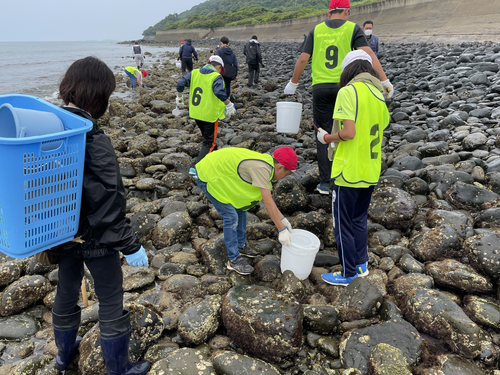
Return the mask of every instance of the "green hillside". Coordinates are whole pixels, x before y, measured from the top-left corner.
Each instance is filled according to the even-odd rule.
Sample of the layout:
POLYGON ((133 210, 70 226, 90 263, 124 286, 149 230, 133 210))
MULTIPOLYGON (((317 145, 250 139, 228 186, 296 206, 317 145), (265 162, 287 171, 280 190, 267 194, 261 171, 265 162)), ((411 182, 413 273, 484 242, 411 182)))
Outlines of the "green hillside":
MULTIPOLYGON (((179 14, 175 13, 167 16, 155 25, 150 27, 143 32, 144 36, 154 35, 156 31, 167 29, 171 25, 179 21, 184 21, 193 16, 204 16, 211 15, 218 12, 230 12, 254 5, 265 8, 265 13, 272 11, 275 13, 286 13, 295 11, 299 12, 297 16, 288 18, 295 18, 305 16, 300 13, 306 11, 308 16, 311 10, 324 11, 328 8, 328 0, 208 0, 190 9, 179 14)), ((193 24, 196 23, 197 17, 189 23, 193 24)), ((253 14, 253 17, 261 16, 261 14, 253 14)), ((196 27, 207 27, 205 26, 191 26, 191 28, 196 27)), ((233 23, 241 20, 232 20, 233 23)), ((223 15, 227 18, 227 13, 223 15)), ((210 27, 219 27, 217 26, 207 26, 210 27)), ((262 23, 267 21, 258 21, 262 23)))

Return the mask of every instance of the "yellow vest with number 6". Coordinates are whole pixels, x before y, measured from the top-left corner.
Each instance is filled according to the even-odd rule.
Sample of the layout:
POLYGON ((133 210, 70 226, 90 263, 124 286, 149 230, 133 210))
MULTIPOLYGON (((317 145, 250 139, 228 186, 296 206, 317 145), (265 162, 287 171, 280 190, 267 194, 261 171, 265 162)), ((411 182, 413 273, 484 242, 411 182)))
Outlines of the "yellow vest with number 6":
MULTIPOLYGON (((356 82, 340 89, 344 90, 354 90, 356 101, 356 117, 355 124, 356 134, 353 140, 339 142, 333 160, 331 176, 335 181, 335 185, 359 188, 367 187, 377 184, 381 173, 381 147, 383 135, 383 131, 389 122, 389 113, 382 94, 373 86, 360 82, 356 82)), ((336 107, 342 106, 337 99, 336 107)))
POLYGON ((347 20, 343 25, 338 28, 330 28, 324 23, 317 25, 314 29, 314 41, 312 57, 312 85, 320 83, 336 83, 340 82, 341 70, 341 64, 347 53, 352 50, 351 43, 354 30, 356 24, 347 20))
MULTIPOLYGON (((199 180, 207 183, 207 189, 210 194, 221 203, 229 204, 238 209, 245 211, 253 207, 262 200, 261 189, 242 179, 238 172, 238 168, 241 163, 246 160, 261 160, 269 164, 270 168, 274 170, 274 161, 272 156, 268 154, 262 154, 258 152, 242 148, 230 147, 211 152, 195 165, 199 180)), ((272 190, 271 180, 269 189, 272 190)), ((274 174, 272 170, 271 179, 274 174)))
POLYGON ((196 69, 191 72, 191 78, 189 104, 189 116, 194 119, 214 123, 219 119, 224 119, 225 117, 224 111, 225 107, 224 103, 214 94, 212 86, 215 79, 221 75, 217 72, 213 72, 208 74, 202 74, 199 69, 196 69))

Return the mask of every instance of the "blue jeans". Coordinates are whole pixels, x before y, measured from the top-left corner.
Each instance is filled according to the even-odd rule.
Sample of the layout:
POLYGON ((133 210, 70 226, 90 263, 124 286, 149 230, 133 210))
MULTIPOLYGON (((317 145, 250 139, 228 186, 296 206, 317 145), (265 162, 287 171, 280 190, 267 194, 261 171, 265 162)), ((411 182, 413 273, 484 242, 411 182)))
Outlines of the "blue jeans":
POLYGON ((224 241, 227 249, 228 255, 230 261, 235 261, 240 255, 238 248, 244 246, 246 242, 246 225, 247 221, 246 212, 235 208, 230 204, 226 204, 222 203, 213 197, 207 190, 207 183, 202 181, 198 178, 194 178, 198 186, 206 195, 223 219, 223 227, 224 241))
POLYGON ((136 85, 136 79, 135 75, 131 73, 126 70, 125 71, 125 72, 130 79, 131 81, 131 85, 132 89, 135 89, 136 85))

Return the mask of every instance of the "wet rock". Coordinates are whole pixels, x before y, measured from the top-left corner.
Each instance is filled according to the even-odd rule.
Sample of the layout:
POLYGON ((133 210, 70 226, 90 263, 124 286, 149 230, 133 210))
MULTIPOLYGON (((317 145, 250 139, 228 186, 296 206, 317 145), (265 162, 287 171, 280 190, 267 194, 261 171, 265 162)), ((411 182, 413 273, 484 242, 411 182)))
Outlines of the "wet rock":
POLYGON ((466 295, 463 300, 463 309, 466 314, 475 322, 482 325, 487 327, 498 328, 500 327, 500 305, 487 299, 471 295, 466 295))
POLYGON ((134 150, 134 149, 139 151, 143 154, 145 155, 149 155, 157 151, 157 144, 156 140, 145 134, 141 134, 136 138, 130 141, 129 144, 129 148, 130 150, 134 150))
POLYGON ((382 303, 382 295, 376 287, 363 278, 358 277, 351 282, 346 288, 345 292, 340 296, 339 305, 339 316, 341 321, 352 321, 371 317, 376 315, 382 303))
POLYGON ((28 315, 22 314, 20 315, 12 316, 4 318, 0 318, 0 340, 15 341, 20 341, 28 338, 33 335, 38 331, 39 327, 38 323, 31 317, 28 315))
POLYGON ((36 354, 24 360, 19 363, 13 373, 13 375, 20 375, 33 374, 47 366, 52 359, 53 358, 49 356, 36 354))
POLYGON ((397 170, 410 170, 412 171, 424 168, 425 164, 418 158, 413 156, 405 156, 400 159, 391 166, 391 168, 393 168, 397 170))
POLYGON ((468 151, 472 151, 478 148, 483 145, 487 142, 487 138, 484 134, 480 133, 473 133, 464 138, 463 143, 464 150, 468 151))
POLYGON ((220 374, 233 375, 279 375, 280 373, 275 367, 263 361, 243 355, 228 351, 223 352, 218 352, 211 358, 215 371, 220 374))
POLYGON ((332 336, 323 336, 318 339, 317 344, 318 349, 322 352, 333 358, 338 358, 339 356, 339 343, 338 339, 332 336))
POLYGON ((173 293, 177 293, 182 296, 183 299, 188 299, 202 295, 201 283, 198 278, 190 275, 174 275, 169 278, 163 283, 162 290, 173 293))
POLYGON ((8 261, 0 263, 0 286, 8 285, 16 280, 20 277, 22 270, 22 264, 13 260, 12 261, 8 261))
POLYGON ((170 189, 185 189, 190 188, 193 184, 192 178, 188 175, 184 173, 178 172, 168 172, 162 179, 161 181, 164 186, 170 189))
POLYGON ((325 224, 325 220, 323 215, 316 211, 317 212, 312 212, 299 214, 292 218, 290 218, 290 222, 292 226, 292 228, 297 229, 303 229, 315 234, 317 236, 322 236, 324 232, 325 224))
POLYGON ((413 198, 407 193, 400 189, 388 187, 384 188, 378 189, 373 193, 368 213, 371 220, 382 225, 388 229, 400 229, 404 230, 412 226, 414 217, 417 213, 417 205, 413 198))
POLYGON ((303 305, 304 313, 304 325, 307 330, 314 332, 321 335, 331 335, 336 329, 339 323, 338 316, 338 312, 336 308, 332 306, 308 305, 303 305))
POLYGON ((179 318, 178 327, 178 333, 186 343, 191 344, 198 345, 206 341, 214 335, 220 325, 221 319, 221 311, 222 297, 218 295, 211 295, 213 296, 208 296, 200 303, 185 310, 179 318))
POLYGON ((498 208, 493 208, 482 211, 476 216, 476 220, 475 225, 480 228, 500 228, 500 207, 498 208))
POLYGON ((307 193, 302 184, 300 184, 299 180, 292 176, 290 176, 278 181, 273 188, 273 199, 280 210, 284 215, 304 210, 308 204, 308 200, 307 193))
POLYGON ((448 224, 456 230, 461 238, 471 237, 474 233, 473 226, 473 220, 471 216, 467 215, 462 212, 456 211, 451 211, 436 209, 428 212, 427 216, 425 221, 427 226, 434 228, 444 224, 448 224))
POLYGON ((306 294, 306 289, 303 284, 301 280, 296 277, 293 272, 289 270, 285 270, 281 278, 280 287, 281 292, 287 294, 292 295, 297 298, 303 298, 306 294))
POLYGON ((397 244, 401 238, 401 235, 399 231, 391 230, 381 230, 376 232, 369 236, 368 245, 371 248, 378 248, 379 246, 384 247, 397 244))
POLYGON ((401 350, 393 346, 384 343, 380 343, 374 347, 370 354, 370 357, 368 363, 368 370, 371 375, 387 375, 389 374, 408 375, 412 374, 410 367, 406 358, 401 350))
POLYGON ((385 344, 396 347, 401 350, 409 365, 413 365, 417 363, 422 351, 423 341, 418 332, 411 324, 403 320, 395 322, 391 321, 384 322, 364 328, 357 329, 347 332, 342 338, 340 346, 340 356, 344 368, 351 367, 359 369, 363 375, 368 373, 368 360, 373 349, 380 344, 385 344))
POLYGON ((161 280, 165 280, 169 278, 171 276, 180 274, 184 274, 186 270, 186 266, 182 264, 176 264, 168 262, 168 263, 163 264, 158 271, 158 278, 161 280))
POLYGON ((153 345, 149 348, 144 356, 144 360, 151 362, 149 363, 154 363, 159 361, 180 348, 176 343, 168 342, 164 343, 158 344, 153 345))
POLYGON ((433 229, 422 231, 410 240, 409 249, 414 253, 416 258, 422 262, 431 261, 447 256, 460 247, 460 238, 456 230, 452 226, 445 224, 433 229))
POLYGON ((153 230, 156 224, 156 222, 153 215, 147 213, 143 211, 140 211, 133 214, 130 218, 130 223, 135 232, 143 237, 147 237, 153 230))
POLYGON ((204 263, 214 275, 221 275, 225 274, 225 272, 228 260, 229 260, 226 247, 224 242, 224 238, 223 233, 212 238, 201 246, 201 255, 204 263))
POLYGON ((430 263, 426 265, 426 270, 433 278, 436 283, 441 286, 455 288, 467 293, 488 293, 493 291, 493 285, 487 278, 477 273, 472 267, 451 259, 430 263))
POLYGON ((179 375, 217 375, 212 364, 200 350, 188 348, 183 348, 178 350, 177 350, 170 354, 165 358, 154 364, 148 373, 150 375, 162 375, 166 374, 179 375))
MULTIPOLYGON (((161 336, 165 325, 161 316, 147 307, 137 304, 129 304, 128 308, 130 312, 131 331, 131 335, 129 343, 129 358, 131 362, 137 362, 143 355, 147 348, 161 336)), ((95 325, 83 338, 79 348, 80 356, 78 364, 79 370, 83 373, 91 375, 99 375, 106 372, 100 342, 99 329, 99 325, 95 325)))
POLYGON ((233 287, 225 297, 223 304, 223 320, 229 336, 236 344, 252 355, 267 361, 277 362, 288 356, 295 354, 299 349, 302 336, 302 323, 303 315, 302 306, 286 294, 278 294, 271 289, 258 286, 242 286, 233 287))
POLYGON ((9 316, 21 311, 37 302, 53 289, 52 285, 50 283, 45 277, 38 275, 32 276, 24 276, 7 287, 6 288, 0 298, 0 316, 9 316))
POLYGON ((435 360, 437 363, 428 371, 433 371, 430 375, 434 374, 453 375, 484 375, 485 373, 481 368, 472 362, 457 355, 448 354, 444 355, 439 355, 435 360))
POLYGON ((281 275, 280 260, 277 256, 272 255, 268 255, 256 263, 254 269, 254 277, 258 280, 266 282, 270 282, 274 280, 281 275))
POLYGON ((445 199, 454 207, 458 209, 471 210, 481 210, 497 206, 500 201, 500 196, 497 194, 480 187, 474 185, 466 184, 462 182, 457 182, 445 193, 445 199))
POLYGON ((485 233, 479 234, 469 238, 464 242, 463 247, 465 253, 469 255, 470 259, 487 275, 497 282, 500 278, 500 250, 500 232, 487 232, 485 233))
POLYGON ((277 238, 277 231, 276 226, 265 223, 257 223, 253 224, 247 225, 247 239, 250 241, 254 240, 258 240, 268 238, 277 238))
POLYGON ((160 221, 154 229, 152 238, 155 245, 156 246, 161 248, 188 241, 191 229, 192 220, 188 213, 189 212, 176 212, 167 216, 160 221))
POLYGON ((408 273, 423 273, 424 269, 425 269, 424 264, 418 261, 409 254, 404 254, 399 261, 399 265, 403 271, 407 272, 408 273))
POLYGON ((422 289, 418 289, 412 294, 408 295, 402 305, 402 310, 406 319, 414 325, 418 330, 441 340, 452 351, 466 358, 473 359, 480 353, 481 349, 479 338, 480 329, 463 311, 457 304, 444 294, 436 290, 422 289))
POLYGON ((123 274, 123 287, 124 291, 128 291, 140 288, 147 285, 152 283, 155 279, 155 275, 153 270, 145 267, 140 267, 122 266, 123 274))
POLYGON ((434 288, 434 281, 430 276, 419 273, 409 273, 411 274, 404 275, 395 279, 392 285, 392 289, 397 298, 402 298, 407 295, 415 292, 415 290, 421 289, 425 288, 430 289, 434 288))
POLYGON ((404 254, 408 254, 410 253, 409 249, 406 248, 401 246, 393 245, 389 245, 384 248, 379 250, 380 255, 384 257, 389 257, 396 263, 399 261, 404 254))

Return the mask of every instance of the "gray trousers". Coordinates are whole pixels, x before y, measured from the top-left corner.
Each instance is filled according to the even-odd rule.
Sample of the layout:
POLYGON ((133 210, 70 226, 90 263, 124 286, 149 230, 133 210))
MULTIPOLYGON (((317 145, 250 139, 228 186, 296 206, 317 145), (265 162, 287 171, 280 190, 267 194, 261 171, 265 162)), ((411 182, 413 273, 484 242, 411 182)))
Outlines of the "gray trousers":
POLYGON ((260 71, 260 69, 259 64, 248 64, 248 86, 252 86, 254 83, 257 84, 259 79, 260 71))
POLYGON ((144 59, 142 55, 143 54, 135 54, 134 56, 136 65, 138 68, 138 69, 142 68, 142 67, 144 63, 144 59))

